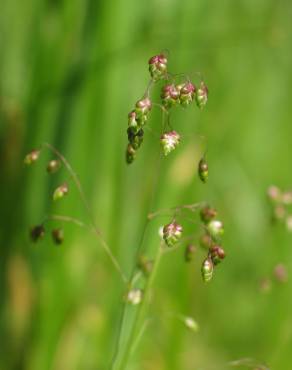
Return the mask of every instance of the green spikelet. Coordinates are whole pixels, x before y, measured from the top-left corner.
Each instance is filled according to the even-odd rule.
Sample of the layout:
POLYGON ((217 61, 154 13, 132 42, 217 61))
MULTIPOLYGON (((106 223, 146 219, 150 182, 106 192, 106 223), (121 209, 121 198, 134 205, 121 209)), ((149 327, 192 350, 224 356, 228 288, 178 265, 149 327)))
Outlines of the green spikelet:
POLYGON ((208 89, 204 82, 203 81, 201 82, 196 94, 196 100, 197 106, 201 109, 206 105, 208 98, 208 89))
POLYGON ((168 247, 171 247, 178 242, 179 239, 181 238, 183 229, 181 225, 180 225, 175 222, 171 222, 171 223, 164 226, 163 231, 163 238, 168 247))
POLYGON ((199 177, 203 183, 206 183, 208 179, 209 172, 208 171, 208 164, 204 157, 199 161, 198 168, 198 173, 199 177))
POLYGON ((66 195, 68 194, 69 189, 67 183, 63 183, 63 184, 56 188, 53 194, 53 200, 56 201, 62 198, 66 195))
POLYGON ((213 275, 214 267, 212 260, 208 257, 203 261, 201 269, 202 277, 204 282, 208 282, 212 279, 213 275))
POLYGON ((165 55, 163 54, 159 54, 161 55, 156 55, 150 58, 148 63, 149 65, 149 71, 151 75, 151 76, 154 80, 158 80, 162 78, 166 75, 167 71, 167 59, 165 55))

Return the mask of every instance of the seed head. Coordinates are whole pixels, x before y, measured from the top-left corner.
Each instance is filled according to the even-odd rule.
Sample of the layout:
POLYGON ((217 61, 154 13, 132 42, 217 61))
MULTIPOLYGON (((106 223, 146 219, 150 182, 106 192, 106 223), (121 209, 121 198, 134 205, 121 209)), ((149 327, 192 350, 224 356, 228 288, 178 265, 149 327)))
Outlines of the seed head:
POLYGON ((129 129, 130 127, 133 132, 134 132, 138 131, 139 127, 138 122, 137 115, 134 109, 133 111, 131 111, 128 115, 128 123, 129 129))
POLYGON ((44 237, 45 233, 45 229, 43 225, 37 225, 33 227, 32 227, 30 231, 30 237, 33 242, 36 242, 40 240, 44 237))
POLYGON ((128 144, 126 152, 126 162, 129 164, 131 164, 134 160, 136 157, 136 151, 131 144, 128 144))
POLYGON ((37 161, 39 157, 40 153, 40 151, 41 150, 35 149, 33 150, 25 156, 24 160, 24 164, 29 166, 30 165, 31 165, 37 161))
POLYGON ((196 94, 196 100, 197 106, 201 109, 206 105, 208 98, 208 89, 204 82, 203 81, 201 82, 196 94))
POLYGON ((223 223, 219 220, 211 220, 207 225, 207 230, 210 235, 214 240, 218 240, 224 233, 224 228, 223 223))
POLYGON ((181 225, 180 225, 174 221, 169 224, 165 225, 163 229, 163 238, 168 247, 172 247, 173 245, 177 243, 177 241, 181 238, 183 229, 181 225))
POLYGON ((170 108, 175 105, 179 102, 179 98, 180 94, 175 85, 173 84, 168 84, 170 85, 165 85, 162 89, 161 95, 162 103, 166 108, 170 108))
POLYGON ((199 177, 203 183, 206 183, 208 179, 208 164, 204 157, 199 161, 198 168, 198 173, 199 177))
POLYGON ((151 75, 151 77, 155 80, 161 79, 162 78, 166 75, 167 71, 167 59, 165 55, 163 54, 159 54, 161 55, 156 55, 150 58, 148 64, 149 62, 149 71, 151 75))
POLYGON ((146 98, 139 100, 136 103, 136 107, 135 111, 137 116, 137 118, 140 118, 142 116, 147 115, 150 111, 152 107, 152 105, 151 101, 147 96, 146 98))
POLYGON ((211 258, 214 264, 215 265, 216 265, 222 261, 225 257, 225 253, 224 249, 220 246, 219 245, 215 245, 210 248, 210 252, 211 258))
POLYGON ((141 289, 130 289, 132 290, 128 291, 125 298, 127 302, 133 305, 135 305, 140 304, 143 298, 143 293, 141 289))
POLYGON ((200 212, 200 216, 203 223, 206 224, 216 217, 217 216, 217 212, 216 209, 212 208, 208 206, 206 206, 202 208, 200 212))
POLYGON ((51 233, 52 237, 53 240, 55 244, 59 245, 63 243, 64 239, 64 232, 62 228, 56 228, 58 229, 53 229, 51 233))
POLYGON ((179 92, 179 101, 181 105, 185 107, 189 105, 193 100, 195 95, 196 89, 195 85, 190 82, 186 82, 176 87, 179 92))
POLYGON ((279 187, 278 187, 274 185, 270 185, 267 191, 267 195, 270 201, 271 199, 271 201, 276 203, 280 201, 281 201, 282 196, 282 192, 279 187))
POLYGON ((212 278, 213 276, 214 266, 212 261, 211 258, 208 257, 203 261, 201 269, 202 277, 204 282, 209 282, 212 278))
POLYGON ((57 172, 61 166, 61 164, 59 160, 57 159, 56 159, 49 161, 49 162, 47 166, 47 172, 51 174, 57 172))
POLYGON ((132 127, 129 127, 127 131, 128 135, 128 138, 129 142, 134 149, 137 150, 141 145, 143 141, 144 132, 143 129, 139 129, 138 131, 135 130, 133 131, 132 127))
POLYGON ((173 130, 174 131, 167 132, 161 135, 160 141, 163 151, 164 155, 166 156, 178 146, 180 142, 180 136, 177 132, 173 130))
POLYGON ((56 188, 53 194, 53 199, 54 201, 58 200, 62 198, 66 195, 68 194, 69 189, 67 183, 63 183, 63 184, 56 188))
POLYGON ((185 317, 184 319, 184 323, 187 328, 194 332, 198 332, 199 328, 199 326, 197 322, 191 317, 185 317))

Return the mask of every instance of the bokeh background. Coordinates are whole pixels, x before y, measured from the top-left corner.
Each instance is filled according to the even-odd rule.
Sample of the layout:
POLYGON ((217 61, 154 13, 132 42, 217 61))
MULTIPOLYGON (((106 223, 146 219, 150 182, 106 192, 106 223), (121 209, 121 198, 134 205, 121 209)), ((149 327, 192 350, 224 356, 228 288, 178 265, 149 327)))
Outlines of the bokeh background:
MULTIPOLYGON (((127 114, 137 99, 142 96, 149 79, 146 61, 164 48, 169 50, 169 69, 175 73, 202 72, 210 90, 209 103, 202 112, 195 107, 175 110, 171 118, 173 127, 183 135, 182 145, 162 163, 154 198, 153 209, 206 200, 216 207, 225 223, 224 245, 229 256, 216 271, 213 281, 206 285, 201 281, 200 266, 204 253, 199 249, 193 263, 185 264, 183 257, 183 248, 164 257, 155 285, 151 309, 154 319, 145 332, 129 369, 227 369, 229 361, 247 357, 256 359, 275 370, 291 370, 292 322, 291 279, 284 285, 272 278, 274 266, 283 262, 291 275, 292 263, 291 236, 283 226, 271 225, 265 190, 272 182, 286 189, 292 186, 291 161, 292 73, 292 3, 284 0, 179 0, 106 0, 2 0, 0 16, 0 111, 1 169, 0 198, 0 265, 0 370, 49 370, 108 369, 113 354, 121 312, 121 299, 124 289, 119 277, 94 237, 76 226, 64 224, 65 243, 58 247, 53 244, 49 234, 35 245, 29 241, 28 229, 52 212, 69 215, 87 221, 87 217, 77 193, 69 180, 70 195, 57 204, 51 202, 52 189, 68 178, 64 169, 50 177, 45 170, 47 161, 53 157, 45 150, 36 164, 28 169, 23 166, 23 155, 43 142, 52 143, 66 156, 78 174, 95 213, 97 223, 125 271, 130 273, 149 207, 153 184, 157 174, 158 134, 162 117, 158 109, 153 110, 144 143, 133 166, 126 166, 124 156, 126 142, 127 114), (209 184, 201 184, 196 174, 196 165, 207 145, 210 171, 209 184), (173 312, 193 316, 201 328, 198 333, 189 332, 181 322, 173 318, 173 312), (260 288, 260 280, 271 276, 271 291, 264 293, 260 288)), ((147 229, 147 236, 143 248, 151 255, 158 242, 157 228, 170 219, 166 217, 153 221, 147 229)))

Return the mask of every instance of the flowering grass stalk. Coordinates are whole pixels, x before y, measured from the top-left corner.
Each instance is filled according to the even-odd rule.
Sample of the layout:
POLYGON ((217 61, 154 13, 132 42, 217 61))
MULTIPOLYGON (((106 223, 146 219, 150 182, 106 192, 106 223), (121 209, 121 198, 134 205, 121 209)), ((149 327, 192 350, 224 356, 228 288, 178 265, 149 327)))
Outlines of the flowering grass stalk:
MULTIPOLYGON (((125 286, 123 310, 118 332, 115 351, 110 366, 112 370, 123 370, 127 369, 134 351, 149 321, 147 314, 155 278, 162 258, 165 253, 174 252, 187 242, 185 249, 185 261, 191 263, 194 255, 199 249, 193 244, 196 234, 185 235, 183 223, 187 221, 199 226, 203 233, 200 240, 204 255, 201 270, 203 281, 207 283, 212 280, 216 266, 225 258, 225 252, 221 244, 221 238, 224 232, 223 222, 217 217, 217 211, 205 202, 179 205, 165 210, 152 211, 153 201, 151 201, 140 243, 137 249, 136 258, 129 279, 109 247, 95 221, 95 217, 83 190, 80 180, 68 161, 59 151, 50 144, 44 143, 40 149, 34 150, 25 157, 25 164, 29 166, 36 163, 42 150, 47 148, 55 157, 47 164, 47 173, 55 173, 63 165, 76 187, 89 217, 89 223, 65 215, 49 215, 41 224, 34 227, 31 231, 31 237, 33 241, 37 241, 45 236, 45 224, 52 220, 69 222, 93 232, 119 274, 125 286), (162 227, 161 238, 156 249, 154 259, 150 260, 140 254, 144 241, 146 229, 150 221, 163 215, 169 215, 169 222, 162 227)), ((208 97, 208 89, 204 81, 200 81, 198 87, 186 77, 183 82, 177 83, 178 75, 171 74, 168 70, 168 60, 165 54, 159 54, 149 59, 150 81, 142 98, 137 100, 133 109, 128 115, 126 161, 129 165, 134 162, 145 138, 144 131, 147 126, 153 105, 159 107, 162 112, 161 134, 159 139, 160 149, 156 180, 152 190, 152 199, 157 186, 161 160, 176 150, 178 146, 182 144, 182 137, 170 124, 171 112, 179 107, 185 109, 194 103, 201 109, 206 105, 208 97), (160 94, 161 101, 157 103, 152 101, 151 92, 156 85, 158 81, 165 81, 160 94)), ((199 179, 205 184, 208 180, 209 174, 207 161, 204 155, 197 165, 199 179)), ((70 193, 69 185, 65 182, 55 189, 53 196, 53 201, 59 201, 70 193)), ((173 315, 184 323, 189 329, 196 331, 198 326, 194 319, 177 314, 173 315)), ((57 244, 61 244, 65 238, 62 228, 56 228, 51 231, 53 241, 57 244)))
MULTIPOLYGON (((162 110, 163 118, 167 117, 167 122, 162 121, 162 132, 160 137, 161 151, 163 155, 167 156, 177 148, 181 141, 181 135, 170 127, 170 114, 172 109, 179 106, 185 108, 195 101, 201 110, 207 102, 208 90, 204 82, 200 81, 199 90, 189 79, 178 85, 174 82, 175 78, 168 72, 166 55, 160 54, 149 59, 149 70, 152 78, 144 95, 136 104, 136 108, 129 113, 128 130, 128 144, 126 152, 126 160, 128 164, 132 163, 136 158, 137 151, 141 146, 144 136, 142 129, 147 123, 152 106, 159 106, 162 110), (150 96, 150 91, 158 80, 165 80, 166 84, 162 87, 161 98, 161 104, 152 102, 150 96), (164 68, 159 69, 161 60, 164 68)), ((204 226, 205 234, 210 237, 207 256, 202 265, 202 278, 206 283, 212 279, 215 266, 226 256, 221 245, 215 246, 215 240, 219 240, 224 231, 222 222, 214 219, 217 212, 202 202, 197 204, 183 205, 168 209, 149 213, 148 221, 165 213, 169 213, 172 217, 172 221, 163 227, 161 243, 157 249, 153 264, 152 270, 146 279, 143 291, 143 298, 137 309, 128 337, 124 334, 123 325, 125 323, 126 307, 124 307, 122 319, 117 342, 117 348, 111 366, 111 370, 123 370, 127 368, 129 361, 137 342, 140 338, 139 334, 147 321, 147 308, 149 304, 149 297, 159 265, 165 251, 170 250, 174 251, 182 238, 183 226, 176 220, 185 211, 196 212, 201 210, 201 220, 204 226), (123 347, 120 343, 126 343, 123 347), (206 265, 208 261, 208 269, 206 265)), ((202 182, 207 182, 208 176, 208 165, 204 156, 198 164, 198 175, 202 182)), ((197 249, 187 244, 185 255, 187 262, 191 260, 190 253, 197 249)), ((135 268, 131 277, 135 277, 135 268)))

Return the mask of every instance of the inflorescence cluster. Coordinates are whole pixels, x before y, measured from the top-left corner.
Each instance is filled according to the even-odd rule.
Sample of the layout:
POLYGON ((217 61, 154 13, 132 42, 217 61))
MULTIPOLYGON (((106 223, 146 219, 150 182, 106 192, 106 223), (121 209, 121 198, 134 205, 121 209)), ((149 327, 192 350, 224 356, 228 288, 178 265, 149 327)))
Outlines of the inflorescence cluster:
MULTIPOLYGON (((201 80, 198 87, 187 78, 181 83, 177 84, 174 82, 176 77, 168 72, 168 60, 165 54, 161 54, 151 57, 148 63, 151 79, 147 89, 143 97, 136 102, 135 107, 128 115, 128 127, 127 131, 128 139, 128 143, 126 153, 126 160, 129 164, 133 162, 136 157, 137 150, 139 149, 143 141, 144 133, 144 127, 148 120, 150 111, 154 105, 159 106, 168 116, 171 109, 176 106, 187 107, 194 101, 201 110, 206 105, 208 98, 208 89, 205 83, 201 80), (161 90, 160 103, 153 103, 150 97, 150 90, 160 80, 165 82, 161 90)), ((179 133, 169 127, 163 127, 163 133, 161 134, 160 141, 164 155, 166 156, 171 152, 179 145, 181 138, 179 133)))
MULTIPOLYGON (((224 227, 222 222, 217 217, 217 211, 209 206, 202 204, 196 204, 192 205, 182 206, 176 208, 176 214, 180 213, 184 210, 187 209, 193 212, 200 210, 200 219, 202 228, 204 231, 199 241, 202 248, 208 252, 202 263, 201 270, 203 281, 208 282, 212 279, 215 266, 219 264, 225 257, 225 252, 221 245, 221 238, 224 232, 224 227)), ((183 226, 175 219, 164 226, 162 236, 167 247, 171 248, 184 242, 183 235, 183 226)), ((186 262, 191 262, 197 249, 195 245, 191 244, 187 244, 184 255, 186 262)), ((187 235, 186 239, 190 239, 187 235)))
MULTIPOLYGON (((151 79, 143 97, 135 103, 135 108, 128 114, 128 144, 126 152, 126 163, 132 163, 143 141, 145 124, 146 126, 152 107, 155 105, 161 108, 163 115, 163 121, 160 141, 162 153, 166 156, 178 146, 181 140, 181 135, 171 128, 169 123, 170 111, 177 106, 185 108, 194 102, 201 109, 206 105, 208 98, 208 88, 202 79, 197 86, 187 77, 179 85, 175 81, 177 77, 168 72, 168 61, 166 55, 160 54, 149 59, 149 70, 151 79), (164 81, 160 96, 161 100, 159 104, 151 101, 150 94, 151 88, 159 81, 164 81)), ((200 210, 200 219, 204 233, 200 239, 200 244, 207 252, 202 264, 201 271, 204 282, 210 281, 213 275, 214 267, 224 259, 225 253, 221 245, 221 237, 224 231, 223 224, 217 217, 217 211, 204 203, 180 206, 176 207, 171 222, 163 227, 162 236, 166 251, 183 242, 183 227, 177 220, 185 209, 194 212, 200 210)), ((50 150, 55 156, 47 165, 47 173, 56 173, 63 164, 77 187, 84 204, 92 218, 91 225, 97 236, 101 238, 100 232, 96 227, 92 217, 89 204, 86 199, 77 176, 68 162, 60 152, 51 145, 44 143, 41 148, 32 151, 25 156, 24 163, 29 166, 37 161, 43 146, 50 150)), ((58 216, 46 218, 44 222, 33 227, 30 232, 31 239, 35 242, 43 238, 45 234, 45 222, 52 220, 72 222, 80 226, 85 226, 81 221, 69 217, 58 216)), ((206 183, 209 175, 208 164, 204 155, 198 163, 198 175, 201 181, 206 183)), ((56 188, 52 195, 53 201, 58 201, 68 194, 69 190, 68 184, 64 182, 56 188)), ((151 272, 153 262, 140 255, 138 266, 145 276, 148 276, 151 272)), ((124 281, 127 280, 115 258, 110 251, 104 240, 101 239, 103 247, 120 273, 124 281)), ((64 237, 62 228, 52 229, 51 235, 56 244, 62 244, 64 237)), ((188 244, 185 250, 185 259, 188 263, 193 259, 193 255, 197 248, 193 244, 188 244)), ((142 296, 139 291, 126 295, 126 300, 135 304, 139 302, 142 296)), ((156 214, 148 215, 150 219, 156 214)))
MULTIPOLYGON (((179 106, 185 108, 194 102, 201 109, 206 105, 208 98, 208 88, 203 80, 199 81, 198 88, 187 76, 182 83, 175 83, 176 76, 168 72, 168 60, 165 54, 161 54, 153 56, 149 60, 149 71, 151 76, 151 80, 145 93, 141 99, 136 102, 135 107, 128 115, 128 127, 127 131, 128 139, 128 144, 126 152, 126 159, 127 163, 132 163, 136 157, 137 150, 139 149, 143 141, 145 126, 148 120, 151 110, 154 105, 160 107, 167 118, 167 125, 163 122, 160 142, 162 151, 165 157, 174 150, 179 144, 181 140, 181 135, 170 127, 169 122, 170 112, 174 107, 179 106), (159 81, 163 81, 160 97, 160 103, 153 103, 150 96, 151 88, 159 81)), ((205 232, 201 239, 200 243, 207 251, 207 255, 203 261, 201 270, 203 279, 206 282, 210 281, 213 275, 214 267, 225 258, 225 253, 221 245, 220 240, 224 231, 222 222, 216 218, 217 212, 215 209, 208 206, 200 206, 200 215, 203 228, 205 232)), ((171 247, 180 242, 183 232, 183 228, 174 217, 172 221, 163 227, 163 239, 167 247, 171 247)), ((201 181, 207 183, 209 173, 208 164, 204 155, 198 163, 198 175, 201 181)), ((196 251, 196 247, 191 244, 186 246, 185 257, 186 261, 191 261, 193 253, 196 251)), ((197 205, 185 207, 192 211, 198 209, 197 205)), ((182 211, 186 208, 177 206, 176 211, 182 211)), ((145 269, 145 261, 139 266, 145 269)))
MULTIPOLYGON (((46 233, 45 224, 49 219, 47 218, 40 224, 33 226, 30 230, 30 237, 33 242, 37 242, 44 238, 46 233)), ((68 183, 64 182, 55 189, 52 195, 52 200, 56 201, 62 198, 68 194, 69 190, 68 183)), ((39 158, 42 149, 34 149, 25 156, 24 160, 24 164, 27 166, 34 164, 39 158)), ((59 245, 63 243, 64 239, 64 232, 62 228, 55 228, 51 230, 51 237, 55 244, 59 245)), ((53 159, 48 162, 46 169, 47 173, 50 174, 56 173, 61 167, 61 161, 58 159, 53 159)))

